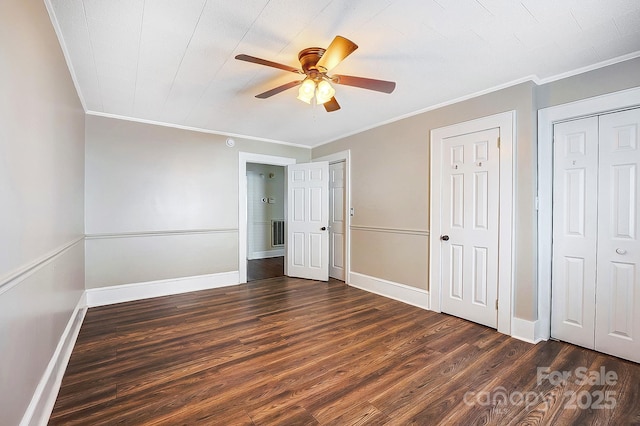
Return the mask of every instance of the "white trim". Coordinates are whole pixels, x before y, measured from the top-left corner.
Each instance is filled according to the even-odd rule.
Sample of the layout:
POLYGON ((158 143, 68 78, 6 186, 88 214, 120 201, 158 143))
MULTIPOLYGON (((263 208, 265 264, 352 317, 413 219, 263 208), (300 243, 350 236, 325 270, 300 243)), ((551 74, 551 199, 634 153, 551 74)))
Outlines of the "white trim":
POLYGON ((414 306, 424 309, 429 309, 429 292, 426 290, 366 275, 355 272, 350 272, 350 285, 357 288, 382 296, 389 298, 414 306))
POLYGON ((349 132, 317 144, 312 146, 313 149, 329 143, 366 131, 434 110, 499 91, 505 89, 527 82, 532 82, 539 86, 545 84, 612 65, 640 57, 640 51, 636 51, 631 53, 566 72, 543 78, 540 78, 535 74, 516 79, 506 83, 498 85, 456 98, 401 115, 384 121, 349 132))
MULTIPOLYGON (((509 111, 465 122, 431 130, 431 184, 430 191, 432 198, 430 209, 430 233, 437 236, 441 234, 440 204, 433 202, 435 195, 440 193, 441 181, 441 142, 444 138, 495 128, 500 128, 500 190, 499 253, 498 292, 499 306, 498 311, 497 330, 502 333, 510 335, 511 329, 513 297, 514 271, 515 254, 513 249, 515 236, 514 223, 514 210, 515 190, 514 179, 515 175, 516 117, 516 111, 509 111)), ((441 312, 441 278, 440 274, 441 254, 441 241, 437 238, 430 238, 429 280, 430 284, 430 308, 437 312, 441 312)))
POLYGON ((55 10, 50 0, 44 0, 44 2, 58 40, 60 46, 74 86, 78 97, 84 112, 86 113, 87 111, 86 103, 82 94, 75 70, 73 66, 73 62, 71 61, 69 51, 66 45, 60 25, 55 14, 55 10))
POLYGON ((91 307, 107 305, 150 298, 184 293, 189 292, 235 285, 239 284, 238 275, 238 271, 232 271, 212 274, 153 281, 128 284, 106 287, 87 289, 86 292, 87 305, 91 307))
POLYGON ((60 338, 57 346, 36 388, 34 394, 20 423, 21 426, 32 425, 47 425, 56 400, 62 381, 67 366, 70 358, 87 310, 86 303, 85 293, 83 292, 60 338))
POLYGON ((387 233, 398 234, 403 234, 423 236, 429 236, 430 234, 428 230, 422 230, 403 228, 392 228, 372 226, 368 226, 352 225, 351 228, 353 230, 375 232, 387 233))
POLYGON ((19 283, 39 270, 44 266, 52 262, 56 258, 62 255, 74 246, 84 240, 84 236, 75 239, 49 252, 26 265, 20 268, 0 279, 0 295, 12 288, 19 283))
POLYGON ((538 198, 539 202, 538 219, 538 319, 540 324, 536 338, 545 340, 550 337, 551 311, 552 220, 553 180, 553 129, 554 123, 567 120, 614 111, 640 105, 640 87, 638 87, 543 109, 538 110, 538 198))
POLYGON ((275 250, 257 251, 253 252, 248 255, 248 260, 263 259, 268 258, 281 257, 285 255, 285 250, 283 249, 273 249, 275 250))
POLYGON ((535 84, 541 85, 567 78, 595 70, 622 62, 640 57, 640 50, 627 54, 606 60, 559 74, 543 78, 538 78, 534 79, 535 84))
MULTIPOLYGON (((296 158, 282 157, 244 152, 238 152, 239 161, 238 172, 238 260, 239 283, 247 283, 247 237, 248 233, 247 214, 247 192, 246 169, 247 163, 265 164, 270 165, 285 166, 296 163, 296 158)), ((287 211, 286 200, 286 190, 285 193, 285 216, 287 211)), ((286 260, 285 258, 285 276, 286 274, 286 260)))
POLYGON ((259 137, 251 136, 228 132, 214 130, 177 124, 145 119, 114 114, 90 110, 88 110, 85 114, 95 116, 123 120, 127 121, 172 128, 183 130, 196 132, 250 140, 271 143, 308 149, 312 149, 312 147, 305 145, 259 137))
POLYGON ((345 273, 344 277, 347 284, 350 284, 351 268, 351 217, 350 213, 351 203, 351 149, 346 150, 323 156, 311 159, 313 162, 318 161, 328 161, 330 164, 342 161, 345 161, 345 185, 346 189, 345 194, 344 212, 345 222, 345 251, 344 255, 345 269, 345 273))
POLYGON ((526 320, 516 317, 512 318, 512 331, 511 336, 517 339, 530 343, 535 344, 545 339, 540 338, 537 334, 536 331, 539 325, 539 321, 532 321, 526 320))
POLYGON ((462 102, 522 84, 522 83, 531 82, 537 83, 539 81, 538 77, 534 75, 524 77, 502 84, 485 89, 466 95, 417 110, 377 123, 373 125, 361 128, 323 142, 316 144, 311 148, 317 148, 323 145, 361 133, 370 130, 412 117, 421 114, 439 109, 462 102))
POLYGON ((174 230, 152 231, 126 232, 116 233, 86 234, 85 238, 89 240, 98 239, 127 238, 136 237, 159 236, 171 236, 182 235, 203 234, 226 233, 233 233, 238 232, 238 228, 221 228, 217 229, 198 229, 174 230))

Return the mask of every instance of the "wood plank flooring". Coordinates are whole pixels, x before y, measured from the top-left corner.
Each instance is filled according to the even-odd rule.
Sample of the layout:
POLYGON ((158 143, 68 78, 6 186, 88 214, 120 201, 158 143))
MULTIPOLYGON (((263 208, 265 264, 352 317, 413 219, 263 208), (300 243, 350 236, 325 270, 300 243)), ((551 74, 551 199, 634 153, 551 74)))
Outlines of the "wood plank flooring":
POLYGON ((277 277, 280 277, 284 275, 284 256, 276 257, 270 258, 247 260, 247 280, 252 281, 277 277))
POLYGON ((436 425, 514 424, 547 425, 589 424, 608 425, 640 424, 640 365, 560 342, 552 341, 531 345, 461 319, 421 309, 356 289, 336 280, 325 283, 281 277, 241 285, 89 309, 74 350, 50 420, 50 425, 96 424, 315 425, 436 425), (608 378, 597 381, 594 375, 603 371, 608 378), (582 370, 591 380, 580 381, 582 370), (563 372, 571 376, 561 381, 563 372))

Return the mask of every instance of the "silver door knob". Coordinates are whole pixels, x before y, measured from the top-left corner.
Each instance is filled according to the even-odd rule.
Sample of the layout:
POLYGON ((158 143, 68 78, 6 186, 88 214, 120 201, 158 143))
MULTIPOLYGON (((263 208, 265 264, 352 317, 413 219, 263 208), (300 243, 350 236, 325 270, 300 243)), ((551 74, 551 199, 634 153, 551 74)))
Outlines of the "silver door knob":
POLYGON ((627 252, 626 250, 621 248, 617 248, 616 251, 617 254, 622 255, 626 254, 627 252))

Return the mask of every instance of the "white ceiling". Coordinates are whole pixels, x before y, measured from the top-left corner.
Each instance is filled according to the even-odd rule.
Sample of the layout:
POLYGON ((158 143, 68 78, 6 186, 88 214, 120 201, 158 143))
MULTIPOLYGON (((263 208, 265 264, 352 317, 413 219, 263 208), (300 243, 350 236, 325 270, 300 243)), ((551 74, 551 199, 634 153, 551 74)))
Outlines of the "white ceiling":
POLYGON ((260 0, 46 0, 86 111, 213 132, 309 146, 315 146, 444 103, 529 78, 542 81, 637 55, 640 50, 640 0, 628 0, 260 0), (359 48, 334 69, 334 73, 397 81, 395 93, 387 94, 346 86, 336 86, 336 98, 343 109, 328 114, 322 106, 309 106, 296 99, 296 87, 264 100, 253 97, 257 94, 298 78, 297 74, 233 59, 242 53, 298 67, 297 52, 307 47, 327 47, 336 34, 358 43, 359 48))

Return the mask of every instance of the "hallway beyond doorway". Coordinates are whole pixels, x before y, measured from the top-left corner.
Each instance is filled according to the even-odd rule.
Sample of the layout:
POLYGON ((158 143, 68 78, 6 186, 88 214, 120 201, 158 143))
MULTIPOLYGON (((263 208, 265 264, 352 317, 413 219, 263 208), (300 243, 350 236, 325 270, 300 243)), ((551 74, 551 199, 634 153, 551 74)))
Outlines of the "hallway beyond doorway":
POLYGON ((269 258, 248 260, 247 263, 247 281, 252 281, 283 276, 284 274, 284 256, 276 257, 269 258))

